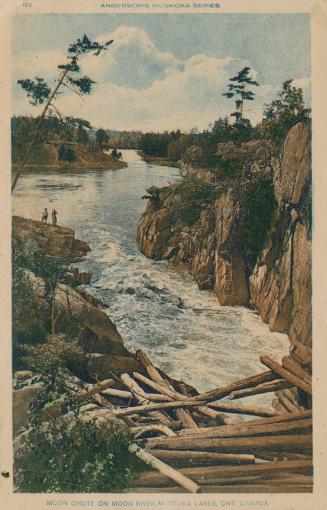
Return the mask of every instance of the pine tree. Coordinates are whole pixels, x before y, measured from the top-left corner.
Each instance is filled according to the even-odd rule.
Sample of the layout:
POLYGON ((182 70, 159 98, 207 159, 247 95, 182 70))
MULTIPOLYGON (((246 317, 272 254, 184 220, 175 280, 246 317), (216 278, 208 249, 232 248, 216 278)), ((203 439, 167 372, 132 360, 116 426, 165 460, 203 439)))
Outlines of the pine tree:
POLYGON ((250 76, 251 67, 246 66, 237 74, 234 77, 230 78, 230 82, 228 85, 228 91, 222 94, 226 97, 229 98, 236 96, 235 104, 236 106, 236 111, 231 114, 235 119, 235 124, 240 125, 244 123, 245 119, 243 118, 244 108, 244 101, 252 101, 255 95, 253 91, 248 88, 250 87, 257 86, 260 84, 250 76))

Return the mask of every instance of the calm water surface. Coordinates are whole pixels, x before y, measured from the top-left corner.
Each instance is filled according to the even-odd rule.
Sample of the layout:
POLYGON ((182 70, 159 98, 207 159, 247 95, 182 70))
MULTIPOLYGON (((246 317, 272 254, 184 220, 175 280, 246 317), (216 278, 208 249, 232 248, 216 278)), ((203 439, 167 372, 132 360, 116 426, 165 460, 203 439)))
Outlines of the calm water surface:
MULTIPOLYGON (((173 272, 165 263, 146 259, 138 250, 135 242, 137 222, 147 204, 142 198, 149 186, 169 184, 178 178, 178 169, 145 164, 134 151, 123 151, 124 160, 128 162, 128 167, 117 171, 106 170, 60 171, 50 173, 32 172, 20 179, 16 188, 13 200, 13 213, 27 218, 40 219, 42 210, 47 207, 49 211, 54 207, 58 212, 58 224, 75 229, 77 237, 89 243, 92 251, 88 259, 79 264, 80 270, 90 270, 93 275, 91 285, 86 287, 89 292, 105 301, 109 306, 106 312, 116 325, 125 342, 126 347, 134 351, 141 347, 154 362, 173 377, 187 381, 202 392, 232 381, 265 370, 258 359, 260 354, 268 354, 279 360, 287 352, 289 343, 286 335, 270 332, 256 313, 241 307, 220 307, 214 293, 199 290, 190 277, 173 272), (177 308, 179 297, 186 304, 184 309, 177 308)), ((249 403, 267 402, 266 396, 246 398, 249 403)))

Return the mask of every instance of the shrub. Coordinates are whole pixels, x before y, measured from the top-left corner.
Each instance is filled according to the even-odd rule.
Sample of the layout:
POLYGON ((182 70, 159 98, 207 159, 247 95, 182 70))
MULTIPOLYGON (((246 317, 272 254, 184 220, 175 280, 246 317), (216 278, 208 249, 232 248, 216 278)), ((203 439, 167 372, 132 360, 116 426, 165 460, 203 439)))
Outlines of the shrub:
POLYGON ((98 424, 93 421, 83 421, 77 417, 71 421, 60 419, 51 421, 46 428, 40 425, 36 429, 15 461, 16 482, 19 492, 37 493, 42 492, 100 492, 121 491, 126 488, 130 480, 138 473, 146 469, 146 465, 140 461, 128 450, 133 441, 133 437, 126 431, 108 424, 98 424))
POLYGON ((254 265, 259 254, 265 242, 272 223, 273 217, 277 204, 274 194, 273 182, 267 178, 266 180, 261 180, 248 186, 243 193, 242 202, 243 205, 242 218, 240 226, 240 243, 250 264, 254 265))
POLYGON ((27 368, 45 374, 52 374, 61 368, 67 368, 76 374, 86 371, 86 356, 84 351, 77 340, 72 340, 66 339, 64 335, 52 335, 47 338, 47 343, 35 345, 23 345, 21 346, 25 354, 23 360, 27 368))
POLYGON ((182 220, 186 224, 191 225, 195 223, 199 218, 202 210, 206 208, 216 200, 221 194, 222 190, 213 184, 193 178, 185 178, 174 188, 174 192, 180 196, 180 201, 176 206, 176 216, 182 220))

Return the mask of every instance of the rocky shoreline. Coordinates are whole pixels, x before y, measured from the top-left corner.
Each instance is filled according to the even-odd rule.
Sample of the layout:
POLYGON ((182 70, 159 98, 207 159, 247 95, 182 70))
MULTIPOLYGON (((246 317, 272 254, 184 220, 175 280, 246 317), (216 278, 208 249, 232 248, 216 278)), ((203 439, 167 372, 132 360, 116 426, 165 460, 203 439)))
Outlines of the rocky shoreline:
MULTIPOLYGON (((312 336, 311 281, 310 170, 310 126, 306 123, 300 123, 291 128, 285 140, 281 161, 273 157, 261 172, 257 161, 253 161, 250 178, 244 183, 218 182, 214 173, 191 165, 181 165, 181 173, 183 177, 197 178, 197 182, 214 184, 218 197, 202 209, 196 222, 189 224, 183 220, 179 211, 185 213, 182 196, 176 185, 148 190, 150 199, 145 211, 138 224, 137 241, 141 252, 149 258, 169 260, 172 265, 186 268, 201 288, 215 291, 221 305, 254 307, 271 330, 288 334, 293 348, 303 344, 311 354, 312 336), (256 239, 261 236, 264 241, 256 253, 253 246, 246 252, 244 246, 248 240, 246 236, 256 239), (266 226, 259 221, 267 214, 266 226), (265 199, 257 201, 260 194, 265 199), (267 211, 270 200, 271 206, 267 211)), ((195 204, 190 204, 188 213, 192 213, 195 204)))

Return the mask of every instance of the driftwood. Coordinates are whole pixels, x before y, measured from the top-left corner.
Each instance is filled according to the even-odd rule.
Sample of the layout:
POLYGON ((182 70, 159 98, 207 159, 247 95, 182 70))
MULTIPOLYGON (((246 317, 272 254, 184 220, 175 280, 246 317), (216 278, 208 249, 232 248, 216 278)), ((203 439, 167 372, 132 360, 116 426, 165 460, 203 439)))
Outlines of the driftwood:
MULTIPOLYGON (((121 379, 125 386, 131 390, 132 394, 134 394, 136 399, 139 403, 144 405, 149 404, 149 400, 147 396, 140 386, 127 374, 122 374, 121 379)), ((169 418, 161 412, 156 411, 152 413, 153 417, 157 419, 165 426, 169 426, 170 422, 169 418)))
MULTIPOLYGON (((226 480, 240 476, 260 476, 262 480, 265 477, 270 477, 274 474, 289 473, 310 473, 312 469, 312 461, 302 460, 296 461, 270 462, 261 464, 233 466, 225 466, 184 468, 179 471, 181 473, 198 483, 202 485, 209 483, 216 483, 216 479, 226 480)), ((167 486, 170 482, 163 476, 159 473, 147 472, 141 474, 138 479, 133 481, 133 485, 138 486, 154 487, 167 486)))
MULTIPOLYGON (((210 486, 202 485, 201 488, 203 493, 216 493, 214 494, 223 493, 223 494, 230 493, 301 493, 312 493, 312 486, 294 485, 287 485, 274 487, 268 484, 266 485, 260 485, 250 484, 248 485, 234 485, 230 486, 218 485, 208 485, 210 486)), ((133 492, 142 494, 151 493, 185 493, 186 491, 179 487, 158 487, 139 487, 133 488, 133 492)))
POLYGON ((108 396, 111 396, 119 398, 126 399, 130 400, 133 399, 133 395, 131 392, 127 391, 110 388, 107 389, 103 390, 102 389, 101 393, 108 396))
POLYGON ((300 408, 298 405, 294 404, 294 402, 289 399, 286 394, 282 391, 275 392, 278 397, 280 401, 287 410, 288 411, 291 413, 291 412, 295 412, 300 410, 300 408))
POLYGON ((181 431, 178 435, 180 437, 201 437, 205 438, 214 437, 240 437, 265 436, 281 434, 306 433, 312 430, 312 419, 308 419, 291 422, 284 422, 272 424, 262 424, 250 425, 245 422, 235 425, 231 425, 216 427, 211 427, 193 430, 192 434, 188 434, 188 430, 181 431))
MULTIPOLYGON (((177 400, 183 399, 186 397, 191 400, 192 398, 186 393, 181 393, 174 389, 158 382, 153 381, 150 379, 134 371, 133 375, 136 379, 146 384, 151 388, 163 394, 172 399, 177 400)), ((207 417, 215 419, 221 417, 221 413, 213 410, 205 406, 202 406, 197 410, 207 417)), ((188 425, 190 426, 193 424, 188 421, 188 425)))
POLYGON ((273 370, 274 373, 281 377, 285 379, 294 385, 298 387, 310 395, 312 395, 312 389, 310 385, 296 376, 291 372, 283 367, 267 356, 259 356, 262 363, 273 370))
MULTIPOLYGON (((134 379, 127 374, 122 374, 121 379, 125 386, 129 388, 131 392, 135 394, 137 397, 140 397, 147 401, 149 400, 164 401, 170 401, 171 399, 166 396, 162 394, 151 394, 147 393, 138 385, 134 379)), ((137 399, 140 400, 139 398, 137 399)))
POLYGON ((223 402, 224 403, 217 403, 216 402, 208 404, 215 409, 228 413, 241 414, 246 415, 266 417, 272 417, 276 415, 276 411, 256 406, 242 406, 235 404, 231 404, 223 402))
POLYGON ((176 435, 170 428, 164 425, 152 424, 153 425, 148 425, 131 427, 130 430, 138 438, 150 432, 158 432, 168 437, 175 437, 176 435))
POLYGON ((205 451, 204 452, 198 451, 170 450, 155 450, 155 456, 166 462, 170 462, 177 466, 185 465, 197 465, 200 463, 201 465, 224 464, 230 465, 247 464, 253 464, 255 461, 255 456, 247 454, 227 454, 205 451))
POLYGON ((282 366, 286 369, 293 373, 296 376, 303 380, 304 380, 310 387, 312 383, 312 379, 310 374, 306 371, 293 359, 288 356, 285 356, 282 360, 282 366))
MULTIPOLYGON (((142 365, 145 369, 148 374, 153 381, 156 382, 169 389, 173 389, 167 380, 164 379, 143 351, 139 350, 135 353, 138 360, 142 365)), ((186 428, 192 428, 197 427, 197 423, 193 419, 190 414, 186 409, 177 409, 176 414, 177 418, 181 421, 186 428)))
POLYGON ((253 387, 266 382, 269 382, 277 378, 273 371, 270 370, 265 372, 239 380, 225 387, 212 390, 198 395, 194 398, 201 401, 210 402, 218 400, 228 396, 233 392, 239 390, 251 387, 253 387))
POLYGON ((284 389, 289 388, 293 385, 287 381, 280 380, 278 381, 259 385, 253 388, 249 388, 233 392, 229 396, 230 399, 237 399, 250 396, 255 395, 272 392, 284 389))
POLYGON ((155 457, 150 453, 136 446, 136 450, 135 454, 138 458, 147 463, 152 467, 160 472, 160 475, 163 475, 165 479, 168 478, 173 481, 177 484, 181 486, 189 492, 194 493, 198 493, 202 491, 199 486, 194 482, 178 471, 174 469, 160 460, 155 457))
POLYGON ((157 410, 162 410, 175 409, 185 407, 193 407, 198 406, 204 404, 201 402, 187 401, 176 401, 174 402, 170 402, 150 404, 145 405, 126 408, 114 409, 113 412, 114 415, 119 416, 129 415, 136 414, 145 413, 157 410))
POLYGON ((90 386, 88 389, 78 394, 76 398, 81 401, 85 400, 90 397, 95 395, 108 388, 114 385, 115 381, 111 379, 106 380, 102 381, 101 382, 95 385, 90 386))
POLYGON ((304 449, 312 450, 312 434, 295 434, 293 435, 280 435, 247 437, 225 438, 199 438, 195 436, 178 437, 170 438, 154 438, 147 441, 147 445, 152 448, 179 450, 185 450, 212 451, 234 453, 247 453, 252 454, 257 451, 266 450, 289 451, 297 451, 301 452, 304 449))

